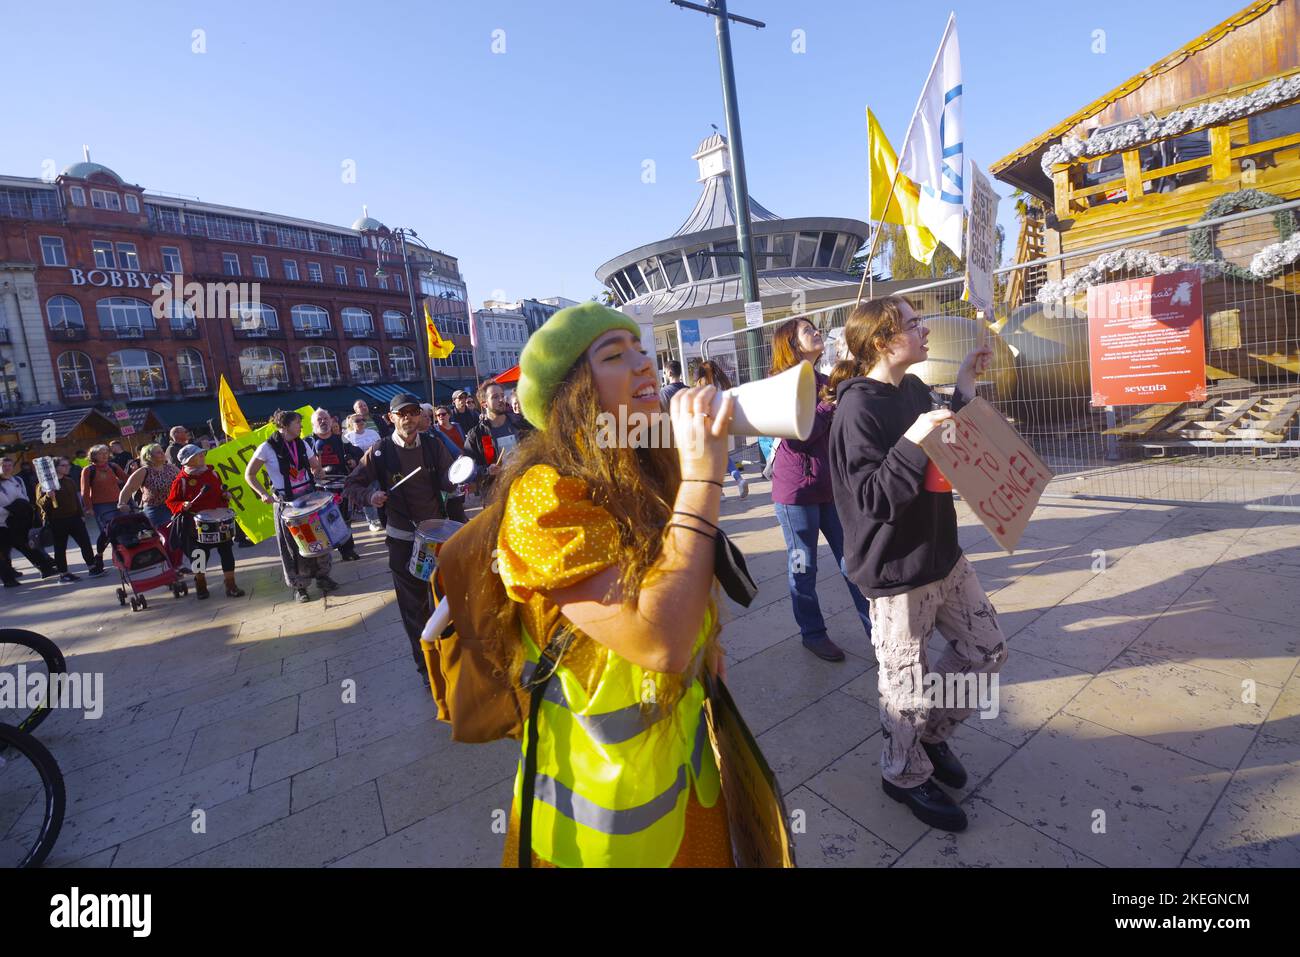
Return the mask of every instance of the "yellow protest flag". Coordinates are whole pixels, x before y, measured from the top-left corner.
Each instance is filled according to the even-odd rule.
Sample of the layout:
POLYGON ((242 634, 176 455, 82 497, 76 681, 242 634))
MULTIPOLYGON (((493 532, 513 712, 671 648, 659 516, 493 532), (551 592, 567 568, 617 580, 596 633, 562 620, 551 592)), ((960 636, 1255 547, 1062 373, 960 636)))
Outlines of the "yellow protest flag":
POLYGON ((430 313, 427 301, 424 305, 424 311, 428 344, 429 359, 445 359, 454 351, 455 347, 454 343, 448 340, 443 340, 440 336, 430 313))
POLYGON ((229 439, 235 439, 252 431, 224 375, 220 374, 218 400, 220 417, 223 431, 229 439))
POLYGON ((868 107, 867 116, 870 168, 870 218, 879 222, 886 222, 904 226, 911 256, 920 263, 929 264, 939 243, 931 231, 922 224, 919 211, 920 187, 906 176, 900 175, 895 185, 894 178, 898 168, 897 155, 872 111, 868 107), (894 197, 889 199, 892 184, 894 197))

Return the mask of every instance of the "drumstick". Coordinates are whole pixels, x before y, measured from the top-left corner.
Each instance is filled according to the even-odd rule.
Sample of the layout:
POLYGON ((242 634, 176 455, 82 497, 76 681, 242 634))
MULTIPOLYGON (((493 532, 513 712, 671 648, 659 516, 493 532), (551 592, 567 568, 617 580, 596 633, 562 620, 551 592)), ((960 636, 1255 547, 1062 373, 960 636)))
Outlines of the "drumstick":
POLYGON ((421 466, 417 466, 416 468, 392 485, 389 490, 389 494, 399 486, 412 477, 423 468, 421 466))

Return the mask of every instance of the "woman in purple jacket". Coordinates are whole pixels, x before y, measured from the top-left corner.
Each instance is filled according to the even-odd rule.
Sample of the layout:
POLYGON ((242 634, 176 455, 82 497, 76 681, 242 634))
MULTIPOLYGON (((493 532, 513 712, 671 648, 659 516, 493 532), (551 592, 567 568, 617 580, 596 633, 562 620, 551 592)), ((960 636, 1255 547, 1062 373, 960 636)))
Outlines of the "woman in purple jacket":
MULTIPOLYGON (((824 536, 843 575, 843 531, 835 508, 829 466, 829 433, 835 406, 826 400, 818 402, 813 429, 807 440, 781 439, 777 446, 772 472, 772 498, 788 551, 788 580, 794 616, 806 648, 825 661, 843 661, 844 653, 829 637, 816 593, 818 536, 824 536)), ((806 319, 793 319, 779 326, 774 334, 772 376, 807 360, 815 366, 824 348, 822 334, 806 319)), ((846 577, 845 581, 868 638, 871 634, 868 601, 846 577)), ((816 374, 819 396, 828 379, 820 373, 816 374)))

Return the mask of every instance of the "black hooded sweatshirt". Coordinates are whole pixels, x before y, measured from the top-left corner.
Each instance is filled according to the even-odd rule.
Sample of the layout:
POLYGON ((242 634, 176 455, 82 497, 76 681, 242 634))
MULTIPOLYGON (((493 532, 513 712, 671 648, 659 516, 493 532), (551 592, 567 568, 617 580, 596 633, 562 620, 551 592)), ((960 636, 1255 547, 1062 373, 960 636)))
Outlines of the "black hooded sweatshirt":
MULTIPOLYGON (((921 413, 932 410, 931 389, 915 375, 906 374, 898 386, 861 376, 841 382, 837 390, 837 406, 831 429, 829 456, 834 500, 843 529, 845 566, 848 578, 868 597, 883 597, 902 593, 947 577, 961 556, 952 492, 934 493, 923 488, 928 459, 922 448, 902 436, 921 413)), ((967 400, 955 391, 951 407, 958 411, 967 400)))

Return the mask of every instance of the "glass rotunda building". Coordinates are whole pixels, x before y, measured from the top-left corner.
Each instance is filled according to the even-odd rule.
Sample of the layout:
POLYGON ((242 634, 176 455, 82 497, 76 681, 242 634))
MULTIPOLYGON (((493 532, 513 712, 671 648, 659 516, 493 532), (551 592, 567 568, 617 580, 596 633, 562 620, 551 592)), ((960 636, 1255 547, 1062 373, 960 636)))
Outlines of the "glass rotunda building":
MULTIPOLYGON (((677 323, 687 321, 686 329, 716 330, 727 326, 715 320, 730 319, 734 328, 744 328, 744 294, 740 274, 729 150, 725 137, 716 132, 704 140, 692 157, 698 162, 702 192, 683 224, 669 237, 625 252, 600 266, 595 274, 621 308, 646 322, 653 316, 657 354, 661 363, 668 358, 690 358, 692 350, 688 343, 684 355, 677 323)), ((750 198, 751 230, 765 322, 841 303, 856 296, 860 276, 849 275, 850 262, 870 236, 868 223, 855 219, 836 217, 783 218, 750 198)))

